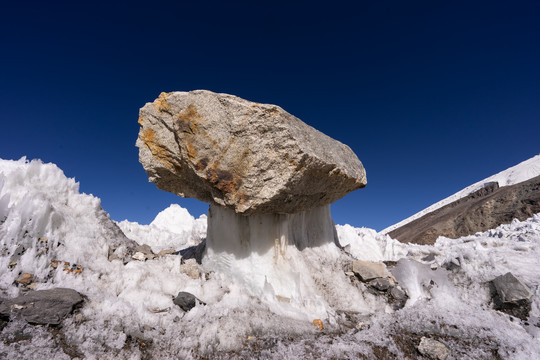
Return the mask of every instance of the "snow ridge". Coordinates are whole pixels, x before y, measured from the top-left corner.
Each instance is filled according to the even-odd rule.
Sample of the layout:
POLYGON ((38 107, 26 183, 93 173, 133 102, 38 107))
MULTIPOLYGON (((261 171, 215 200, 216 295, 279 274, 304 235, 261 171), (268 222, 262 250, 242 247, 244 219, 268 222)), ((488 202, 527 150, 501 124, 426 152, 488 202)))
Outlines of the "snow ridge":
POLYGON ((487 184, 491 182, 498 182, 499 186, 502 187, 516 184, 530 179, 540 175, 540 154, 531 158, 516 165, 469 186, 442 200, 411 216, 381 231, 382 234, 386 234, 429 213, 434 211, 446 205, 464 197, 482 188, 487 184))

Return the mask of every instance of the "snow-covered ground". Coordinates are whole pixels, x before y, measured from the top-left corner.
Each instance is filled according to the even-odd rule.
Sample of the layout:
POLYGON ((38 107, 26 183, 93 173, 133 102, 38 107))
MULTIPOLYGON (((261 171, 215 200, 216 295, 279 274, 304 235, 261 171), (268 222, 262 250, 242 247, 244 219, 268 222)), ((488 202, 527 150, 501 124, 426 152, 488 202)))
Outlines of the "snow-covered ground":
POLYGON ((429 213, 434 211, 444 206, 468 195, 482 188, 486 185, 493 182, 498 182, 499 186, 502 187, 519 183, 530 179, 540 175, 540 154, 533 157, 516 165, 487 178, 471 185, 440 201, 413 215, 381 231, 381 233, 386 234, 429 213))
POLYGON ((60 330, 62 338, 49 328, 29 325, 17 319, 8 323, 0 333, 0 358, 21 359, 67 359, 66 346, 81 358, 93 359, 246 358, 406 358, 403 339, 425 336, 439 339, 451 349, 450 359, 535 359, 540 352, 540 215, 456 240, 440 238, 434 246, 406 245, 372 229, 336 226, 343 252, 327 245, 306 248, 295 253, 305 272, 297 276, 309 277, 327 312, 322 332, 294 303, 280 300, 270 291, 258 297, 248 294, 242 281, 201 266, 202 275, 195 280, 180 271, 181 256, 172 254, 145 261, 109 259, 111 246, 117 254, 135 242, 150 245, 155 252, 166 249, 180 250, 198 243, 205 237, 205 218, 194 219, 183 207, 173 205, 159 214, 149 226, 123 221, 116 224, 101 207, 99 198, 79 193, 78 183, 66 177, 56 165, 22 159, 18 161, 0 160, 0 297, 15 297, 23 292, 15 281, 22 272, 36 275, 35 290, 62 287, 75 289, 87 297, 79 314, 66 318, 60 330), (382 297, 369 291, 364 284, 351 282, 343 269, 354 259, 377 261, 397 261, 392 273, 410 296, 404 308, 394 311, 382 297), (533 291, 531 315, 527 322, 493 310, 487 282, 509 270, 533 291), (180 291, 190 292, 206 303, 184 313, 171 299, 180 291), (83 267, 81 273, 50 267, 54 259, 83 267), (454 270, 445 269, 450 262, 457 264, 454 270), (13 257, 22 247, 24 251, 20 258, 13 257), (24 335, 15 342, 10 334, 24 335))

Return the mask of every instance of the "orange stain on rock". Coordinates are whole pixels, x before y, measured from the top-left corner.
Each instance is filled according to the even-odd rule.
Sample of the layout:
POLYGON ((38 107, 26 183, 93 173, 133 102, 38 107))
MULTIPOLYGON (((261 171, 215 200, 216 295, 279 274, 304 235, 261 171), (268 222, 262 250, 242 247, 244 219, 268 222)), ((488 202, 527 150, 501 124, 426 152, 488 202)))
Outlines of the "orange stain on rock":
POLYGON ((170 113, 171 109, 170 105, 166 102, 166 98, 171 94, 163 92, 162 92, 157 99, 153 103, 156 110, 157 111, 161 113, 170 113))
POLYGON ((153 157, 157 159, 170 170, 174 171, 175 165, 171 159, 168 152, 165 147, 155 140, 155 132, 151 129, 147 129, 142 132, 141 139, 151 152, 153 157))

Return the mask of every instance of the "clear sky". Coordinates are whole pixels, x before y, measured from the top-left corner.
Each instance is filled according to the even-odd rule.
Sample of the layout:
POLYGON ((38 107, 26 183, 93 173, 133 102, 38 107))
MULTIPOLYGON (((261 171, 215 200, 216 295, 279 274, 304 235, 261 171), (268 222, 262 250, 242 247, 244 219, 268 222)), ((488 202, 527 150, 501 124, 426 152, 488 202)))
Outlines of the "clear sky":
POLYGON ((276 104, 326 134, 351 146, 367 169, 368 187, 351 193, 331 206, 335 223, 369 227, 380 230, 473 183, 540 153, 540 2, 534 1, 335 1, 320 3, 309 1, 209 1, 109 2, 12 1, 3 3, 0 13, 0 153, 1 159, 36 158, 55 163, 81 184, 81 191, 98 196, 113 219, 147 223, 172 202, 187 208, 195 216, 206 212, 208 205, 161 191, 150 183, 139 161, 135 143, 138 131, 138 109, 164 91, 203 89, 233 94, 253 101, 276 104))

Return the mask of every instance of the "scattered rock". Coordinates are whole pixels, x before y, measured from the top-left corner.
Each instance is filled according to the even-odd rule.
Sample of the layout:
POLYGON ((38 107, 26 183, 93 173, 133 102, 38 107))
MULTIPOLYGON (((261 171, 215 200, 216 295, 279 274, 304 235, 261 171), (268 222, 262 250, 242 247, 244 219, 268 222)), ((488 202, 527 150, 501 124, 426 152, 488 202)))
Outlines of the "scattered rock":
POLYGON ((155 256, 150 246, 146 244, 145 244, 137 246, 134 250, 136 254, 137 253, 141 253, 144 254, 145 258, 150 260, 154 258, 155 256))
POLYGON ((16 282, 22 285, 27 286, 31 284, 34 280, 34 275, 30 273, 22 273, 16 280, 16 282))
POLYGON ((373 288, 380 291, 387 291, 393 284, 390 280, 389 278, 376 278, 368 282, 368 285, 373 288))
POLYGON ((422 337, 420 343, 418 347, 418 351, 423 355, 435 360, 444 360, 450 355, 450 350, 442 343, 433 339, 422 337))
POLYGON ((490 287, 495 309, 502 311, 523 320, 527 320, 531 307, 531 300, 532 294, 531 290, 511 273, 509 272, 494 279, 490 283, 490 287))
POLYGON ((21 315, 23 319, 32 324, 49 325, 58 325, 68 315, 72 313, 73 309, 83 301, 83 297, 76 291, 68 288, 57 288, 55 289, 32 291, 23 296, 3 301, 0 305, 0 317, 6 317, 10 318, 14 315, 21 315))
POLYGON ((447 270, 452 271, 460 268, 461 267, 461 263, 459 259, 460 258, 454 258, 444 263, 444 266, 447 270))
POLYGON ((83 314, 79 313, 77 313, 74 317, 75 321, 79 323, 81 323, 85 321, 85 318, 83 314))
POLYGON ((427 262, 431 262, 435 260, 435 254, 433 253, 431 253, 429 254, 420 260, 427 262))
POLYGON ((132 256, 133 259, 141 261, 145 261, 146 259, 146 257, 144 253, 140 252, 135 252, 132 256))
POLYGON ((206 240, 204 240, 196 246, 192 246, 188 248, 181 250, 180 251, 180 255, 183 257, 181 258, 186 260, 191 258, 195 259, 198 264, 202 264, 202 257, 204 253, 206 246, 206 240))
POLYGON ((276 299, 280 302, 289 303, 291 302, 291 298, 278 295, 275 295, 276 299))
POLYGON ((28 285, 27 284, 27 288, 31 290, 35 290, 36 288, 39 284, 38 282, 34 282, 32 283, 28 285))
POLYGON ((22 246, 24 245, 19 245, 11 256, 10 261, 8 266, 11 268, 15 267, 17 264, 20 258, 24 253, 27 250, 22 246))
MULTIPOLYGON (((120 241, 116 241, 116 243, 109 245, 108 252, 108 261, 121 260, 125 265, 132 260, 136 250, 134 250, 140 246, 134 241, 129 239, 122 233, 120 235, 120 241)), ((113 230, 116 232, 121 232, 117 225, 113 223, 113 230)), ((144 248, 139 249, 142 254, 145 254, 146 249, 144 248)))
POLYGON ((181 272, 193 279, 197 279, 200 277, 200 273, 198 265, 196 259, 192 258, 188 259, 181 259, 181 263, 180 268, 181 272))
POLYGON ((179 292, 175 299, 174 297, 173 303, 178 306, 182 309, 187 312, 196 306, 197 302, 203 305, 207 305, 206 304, 193 295, 187 292, 179 292))
POLYGON ((108 249, 108 261, 112 261, 121 258, 114 252, 116 252, 116 248, 114 246, 110 245, 108 249))
POLYGON ((170 310, 169 306, 168 308, 154 308, 148 309, 153 313, 166 313, 170 310))
POLYGON ((81 274, 83 271, 83 267, 80 265, 74 264, 70 264, 70 262, 63 261, 59 260, 52 260, 50 266, 52 269, 56 269, 61 265, 63 264, 63 271, 67 272, 68 273, 81 274))
POLYGON ((406 300, 408 297, 405 291, 403 290, 399 287, 393 287, 390 291, 390 295, 396 300, 406 300))
POLYGON ((401 309, 406 305, 407 301, 409 298, 406 292, 398 286, 396 286, 391 288, 388 292, 389 295, 388 298, 389 303, 393 310, 397 310, 401 309))
POLYGON ((367 282, 374 279, 379 278, 391 278, 393 277, 388 271, 383 263, 366 261, 358 260, 352 261, 352 270, 362 281, 367 282))
POLYGON ((313 320, 313 325, 317 327, 322 331, 324 328, 323 323, 321 319, 317 319, 313 320))
POLYGON ((176 253, 176 250, 172 249, 163 249, 155 256, 159 257, 163 257, 167 255, 172 255, 176 253))
POLYGON ((140 130, 137 142, 139 149, 139 159, 151 180, 159 188, 184 197, 192 197, 202 201, 227 207, 245 215, 264 214, 288 214, 301 212, 328 205, 354 190, 364 187, 367 182, 363 165, 349 147, 323 134, 277 106, 255 103, 230 95, 199 90, 188 92, 163 93, 152 103, 148 103, 140 110, 139 117, 140 130))
POLYGON ((68 273, 80 274, 83 272, 83 268, 81 265, 73 264, 71 266, 69 262, 64 262, 64 266, 63 271, 67 272, 68 273))
POLYGON ((359 286, 361 280, 368 287, 363 289, 369 293, 376 296, 383 296, 387 301, 393 310, 398 310, 404 307, 408 298, 407 294, 400 288, 394 276, 390 273, 388 268, 392 269, 396 266, 396 262, 383 262, 385 263, 356 260, 345 266, 345 270, 352 269, 353 272, 345 271, 345 274, 349 276, 352 282, 359 286))

